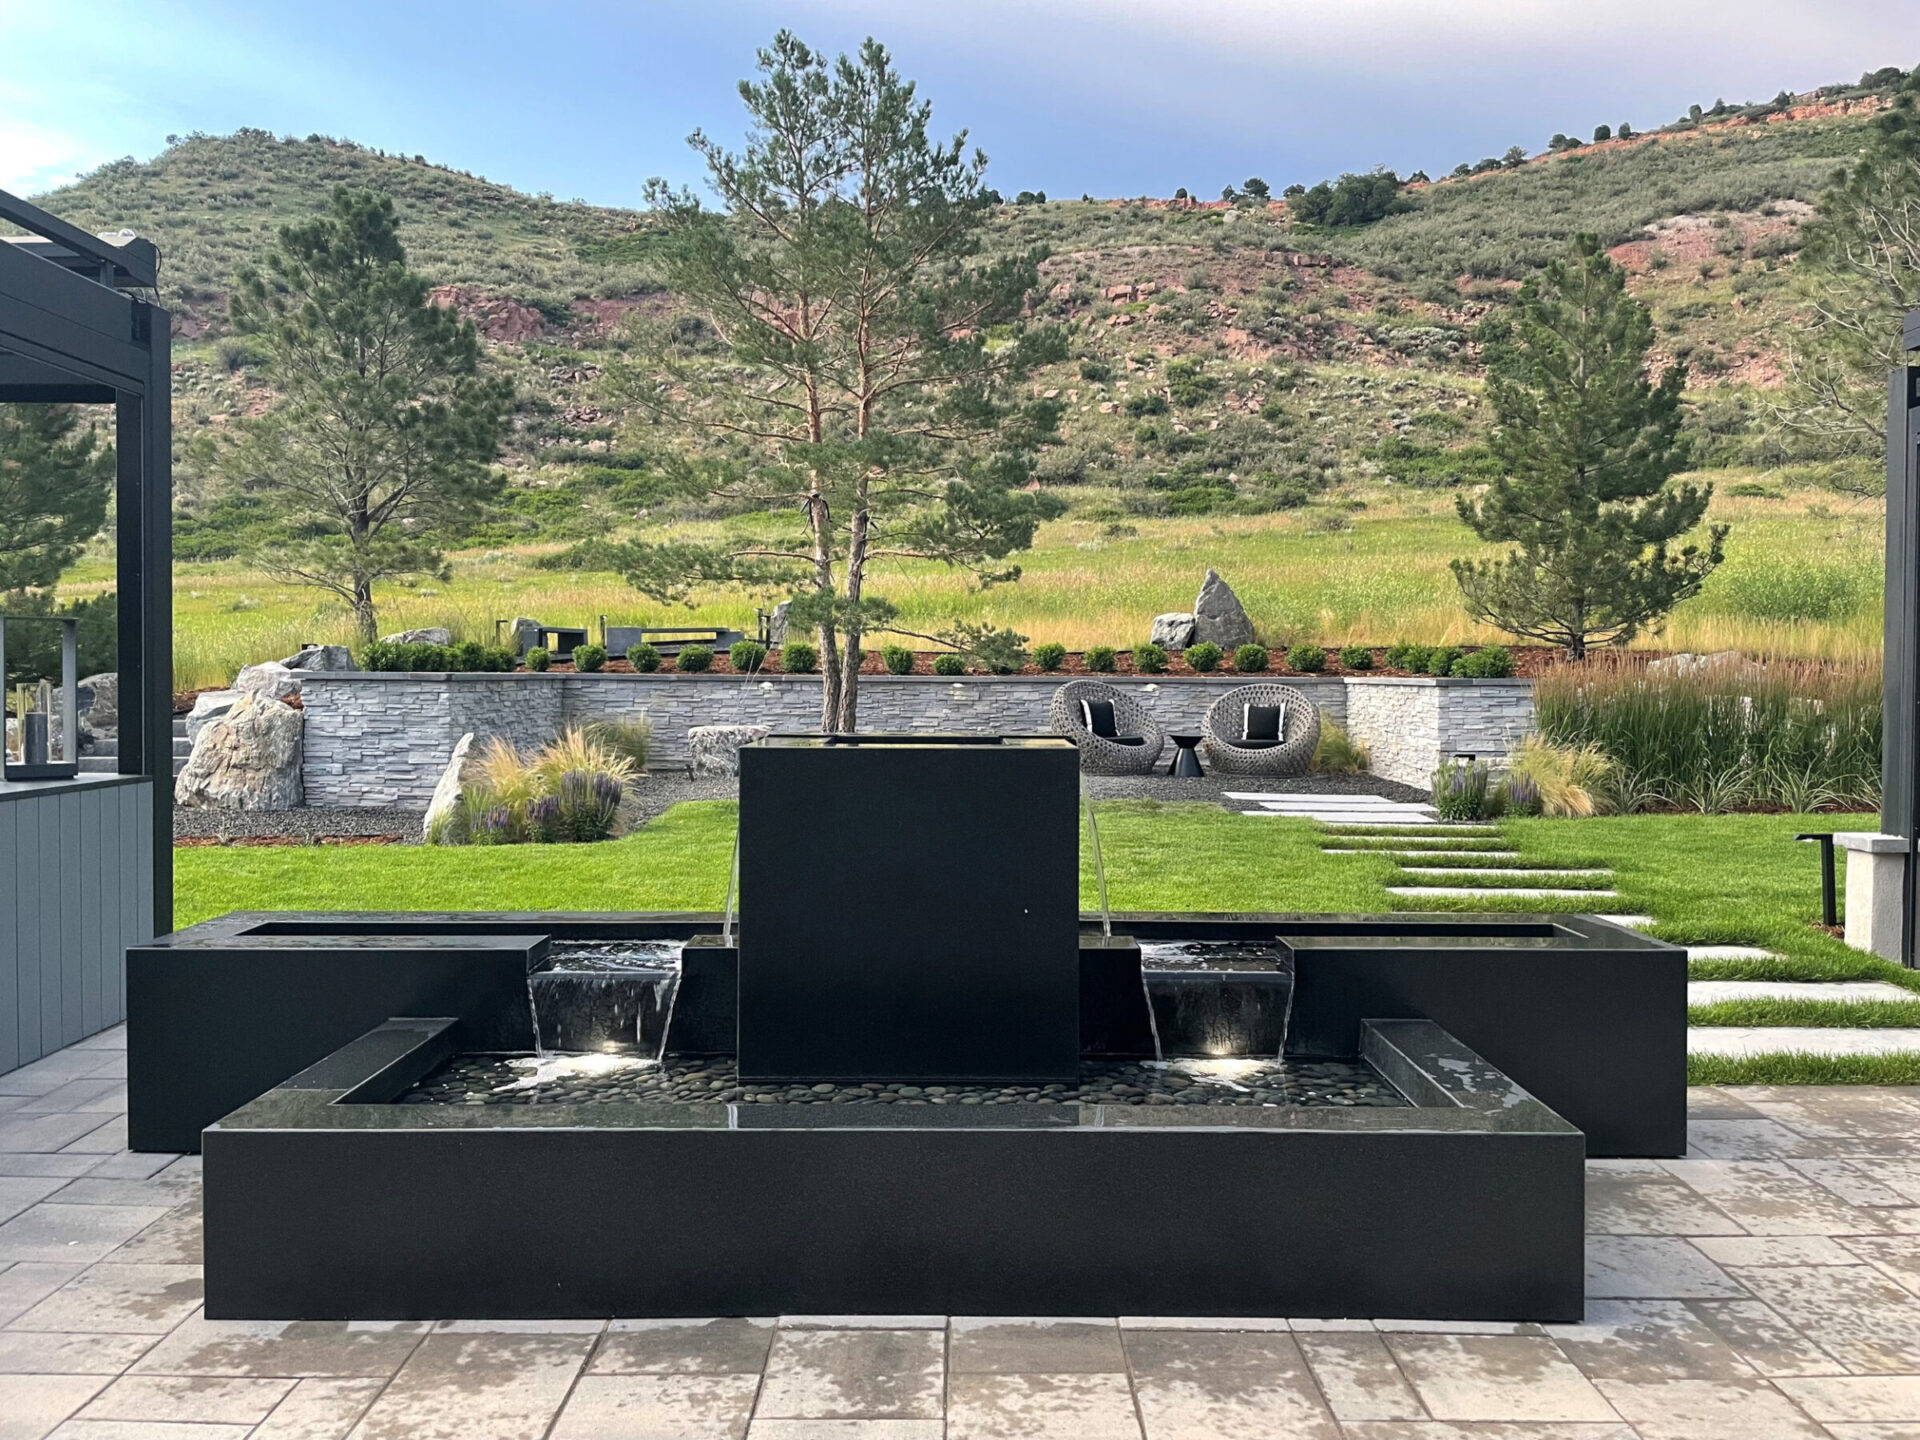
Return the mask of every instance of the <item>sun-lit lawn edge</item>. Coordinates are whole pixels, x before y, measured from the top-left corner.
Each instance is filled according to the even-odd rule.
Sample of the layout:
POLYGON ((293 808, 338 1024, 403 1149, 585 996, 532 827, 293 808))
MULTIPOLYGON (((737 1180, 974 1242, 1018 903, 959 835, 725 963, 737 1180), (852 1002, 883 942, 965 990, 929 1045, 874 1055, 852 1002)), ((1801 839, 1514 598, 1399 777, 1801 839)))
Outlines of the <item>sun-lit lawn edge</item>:
POLYGON ((1914 1028, 1920 1028, 1920 1002, 1892 1000, 1878 1001, 1846 1001, 1768 997, 1725 1001, 1688 1007, 1690 1026, 1725 1027, 1914 1028))
POLYGON ((1920 1053, 1905 1052, 1876 1055, 1827 1056, 1793 1052, 1754 1056, 1691 1055, 1688 1059, 1688 1084, 1700 1086, 1789 1085, 1920 1085, 1920 1053))

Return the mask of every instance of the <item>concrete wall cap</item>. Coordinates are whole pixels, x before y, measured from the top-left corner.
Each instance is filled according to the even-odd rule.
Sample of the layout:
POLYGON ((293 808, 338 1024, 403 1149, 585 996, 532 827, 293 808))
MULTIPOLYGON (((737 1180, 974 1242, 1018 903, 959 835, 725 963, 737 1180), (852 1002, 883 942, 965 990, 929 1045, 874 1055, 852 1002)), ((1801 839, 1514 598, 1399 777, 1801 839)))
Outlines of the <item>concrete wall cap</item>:
POLYGON ((1838 847, 1854 852, 1874 854, 1906 853, 1910 842, 1906 837, 1872 832, 1835 832, 1834 842, 1838 847))

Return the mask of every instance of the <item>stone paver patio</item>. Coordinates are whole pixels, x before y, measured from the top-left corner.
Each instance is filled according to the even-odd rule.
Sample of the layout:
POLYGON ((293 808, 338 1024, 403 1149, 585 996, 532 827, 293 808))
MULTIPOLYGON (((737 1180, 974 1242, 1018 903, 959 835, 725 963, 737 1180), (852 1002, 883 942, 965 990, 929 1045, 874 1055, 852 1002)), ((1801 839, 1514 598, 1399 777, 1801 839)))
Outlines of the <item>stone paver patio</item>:
POLYGON ((1696 1089, 1686 1160, 1591 1162, 1588 1173, 1590 1299, 1586 1324, 1557 1326, 1292 1319, 825 1317, 659 1321, 390 1324, 208 1322, 200 1316, 199 1161, 124 1151, 124 1036, 113 1031, 0 1078, 0 1440, 325 1440, 502 1439, 971 1440, 975 1437, 1159 1440, 1769 1440, 1827 1436, 1872 1440, 1920 1438, 1920 1089, 1696 1089))

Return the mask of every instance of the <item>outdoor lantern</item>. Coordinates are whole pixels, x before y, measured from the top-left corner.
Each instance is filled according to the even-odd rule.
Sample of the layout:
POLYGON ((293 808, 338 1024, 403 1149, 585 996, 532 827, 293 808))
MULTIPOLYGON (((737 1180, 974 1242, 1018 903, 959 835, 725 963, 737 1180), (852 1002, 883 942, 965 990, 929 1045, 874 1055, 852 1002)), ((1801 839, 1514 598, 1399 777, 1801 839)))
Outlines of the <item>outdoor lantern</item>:
POLYGON ((6 675, 10 632, 18 654, 27 625, 57 625, 61 635, 61 681, 57 691, 48 678, 8 688, 4 775, 7 781, 70 779, 79 773, 78 661, 78 620, 71 617, 0 615, 0 678, 6 675))

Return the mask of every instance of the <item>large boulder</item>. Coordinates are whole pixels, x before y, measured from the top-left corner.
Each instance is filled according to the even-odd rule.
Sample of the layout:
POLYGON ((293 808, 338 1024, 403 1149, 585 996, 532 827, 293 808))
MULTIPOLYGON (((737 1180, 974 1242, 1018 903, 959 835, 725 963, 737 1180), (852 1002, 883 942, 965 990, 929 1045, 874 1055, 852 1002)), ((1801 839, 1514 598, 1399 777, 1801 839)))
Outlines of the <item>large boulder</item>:
POLYGON ((741 747, 771 733, 770 727, 759 725, 712 725, 690 727, 687 733, 690 773, 696 777, 719 778, 736 777, 739 772, 738 754, 741 747))
POLYGON ((454 745, 448 765, 437 783, 424 819, 423 837, 428 843, 457 844, 465 840, 464 777, 475 736, 467 731, 454 745))
POLYGON ((118 677, 116 672, 105 672, 85 677, 78 682, 78 697, 80 709, 87 726, 96 731, 117 730, 118 714, 118 677))
POLYGON ((789 618, 792 600, 778 602, 770 614, 768 622, 769 645, 776 650, 786 643, 788 636, 789 618))
POLYGON ((1214 569, 1209 568, 1195 601, 1193 643, 1211 642, 1230 652, 1239 646, 1252 643, 1255 637, 1252 623, 1234 592, 1214 569))
POLYGON ((243 693, 258 694, 273 700, 285 700, 301 694, 301 682, 297 673, 278 660, 242 667, 236 677, 232 688, 243 693))
POLYGON ((287 810, 303 804, 302 766, 303 718, 300 712, 258 693, 244 694, 227 714, 205 726, 194 741, 192 751, 176 782, 175 803, 181 807, 235 810, 287 810))
POLYGON ((1704 654, 1681 652, 1648 663, 1647 668, 1648 674, 1684 676, 1718 676, 1731 674, 1742 675, 1759 672, 1762 667, 1741 652, 1731 650, 1704 654))
POLYGON ((194 706, 184 722, 189 740, 196 740, 203 729, 214 721, 227 714, 241 698, 242 692, 233 689, 202 692, 196 696, 194 706))
MULTIPOLYGON (((407 630, 380 637, 382 643, 430 644, 449 647, 453 642, 452 631, 443 627, 427 627, 407 630)), ((515 621, 516 627, 521 622, 515 621)))
POLYGON ((1197 616, 1190 613, 1168 613, 1155 616, 1151 624, 1150 642, 1171 651, 1185 650, 1193 642, 1197 616))
POLYGON ((298 653, 279 662, 288 670, 346 672, 356 668, 348 647, 337 645, 305 645, 298 653))

